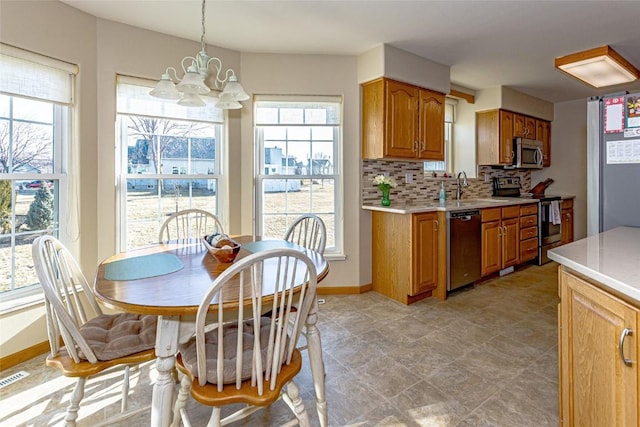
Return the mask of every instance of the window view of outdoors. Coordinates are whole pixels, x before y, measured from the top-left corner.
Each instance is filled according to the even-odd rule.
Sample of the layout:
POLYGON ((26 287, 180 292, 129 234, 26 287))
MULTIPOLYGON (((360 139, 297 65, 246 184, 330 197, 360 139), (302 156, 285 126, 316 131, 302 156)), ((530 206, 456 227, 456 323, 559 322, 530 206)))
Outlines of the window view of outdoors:
POLYGON ((124 116, 123 121, 126 134, 126 232, 126 247, 130 248, 148 245, 157 242, 159 228, 168 216, 180 210, 191 208, 198 208, 217 214, 218 209, 217 190, 218 175, 217 146, 216 142, 221 132, 221 125, 138 116, 124 116))
POLYGON ((314 213, 324 220, 327 231, 327 252, 335 250, 337 245, 336 226, 338 218, 339 182, 339 165, 337 161, 340 148, 340 102, 288 101, 257 101, 256 106, 256 123, 258 152, 261 153, 258 172, 258 186, 261 190, 258 195, 258 216, 257 233, 269 238, 281 238, 290 224, 302 213, 314 213))
POLYGON ((36 237, 45 234, 57 235, 59 228, 59 158, 60 151, 56 144, 56 127, 61 128, 66 126, 62 119, 67 109, 51 103, 26 99, 0 94, 0 292, 4 292, 27 287, 38 283, 31 256, 31 244, 36 237))

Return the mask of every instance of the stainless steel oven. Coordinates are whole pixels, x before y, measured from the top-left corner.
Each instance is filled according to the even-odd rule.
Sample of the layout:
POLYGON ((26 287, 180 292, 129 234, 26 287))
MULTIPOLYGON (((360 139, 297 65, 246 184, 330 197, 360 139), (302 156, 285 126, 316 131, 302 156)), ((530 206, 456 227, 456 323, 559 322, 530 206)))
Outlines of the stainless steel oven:
POLYGON ((560 202, 561 198, 559 196, 545 197, 539 198, 538 214, 539 238, 538 265, 544 264, 550 261, 547 255, 548 250, 561 245, 561 219, 560 202))

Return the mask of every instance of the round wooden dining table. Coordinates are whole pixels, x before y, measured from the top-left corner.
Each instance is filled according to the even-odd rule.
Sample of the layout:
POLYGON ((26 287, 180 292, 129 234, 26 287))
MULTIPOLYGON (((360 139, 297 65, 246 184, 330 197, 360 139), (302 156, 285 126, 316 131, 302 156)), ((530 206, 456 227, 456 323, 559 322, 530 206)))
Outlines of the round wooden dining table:
MULTIPOLYGON (((105 306, 120 311, 141 314, 158 315, 156 349, 158 377, 153 387, 151 425, 165 427, 177 422, 179 417, 172 417, 174 382, 172 374, 179 343, 185 343, 192 335, 195 329, 195 315, 205 293, 213 281, 232 264, 221 263, 211 255, 200 240, 187 240, 155 245, 132 250, 111 256, 99 265, 95 276, 94 289, 96 296, 105 306)), ((319 331, 317 327, 317 298, 310 311, 305 324, 310 363, 316 396, 317 409, 321 425, 327 426, 327 410, 324 386, 325 374, 319 331)), ((256 236, 236 236, 232 238, 242 244, 236 260, 257 252, 275 248, 295 248, 305 253, 315 265, 319 281, 328 274, 329 264, 321 254, 283 240, 264 240, 256 236)), ((223 302, 224 309, 236 310, 239 303, 236 299, 223 302)), ((266 287, 263 291, 263 300, 268 301, 272 296, 272 291, 266 287)))

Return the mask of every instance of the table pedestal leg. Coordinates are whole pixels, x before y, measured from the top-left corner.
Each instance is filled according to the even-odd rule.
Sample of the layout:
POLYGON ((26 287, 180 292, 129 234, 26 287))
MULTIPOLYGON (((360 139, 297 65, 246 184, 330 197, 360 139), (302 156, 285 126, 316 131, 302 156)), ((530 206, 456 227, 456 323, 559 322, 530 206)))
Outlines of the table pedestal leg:
POLYGON ((175 356, 178 350, 179 320, 179 316, 158 316, 158 322, 155 352, 157 356, 156 367, 158 376, 153 388, 151 419, 151 426, 168 427, 171 421, 171 409, 173 405, 173 394, 175 383, 172 373, 175 367, 175 356))
POLYGON ((316 325, 318 308, 317 301, 315 301, 308 315, 306 323, 306 336, 312 374, 316 397, 317 410, 321 426, 324 427, 328 426, 327 417, 327 405, 325 395, 325 371, 322 356, 322 350, 320 333, 316 325))

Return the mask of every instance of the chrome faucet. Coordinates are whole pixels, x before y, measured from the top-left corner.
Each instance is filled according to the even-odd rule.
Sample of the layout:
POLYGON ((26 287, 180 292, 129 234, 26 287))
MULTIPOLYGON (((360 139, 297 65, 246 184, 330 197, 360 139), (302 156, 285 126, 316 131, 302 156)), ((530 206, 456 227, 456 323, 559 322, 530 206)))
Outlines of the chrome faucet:
POLYGON ((457 185, 456 200, 460 200, 463 193, 463 192, 462 188, 468 186, 467 177, 466 173, 464 171, 460 171, 457 175, 457 185), (462 183, 461 180, 461 174, 463 177, 462 183))

